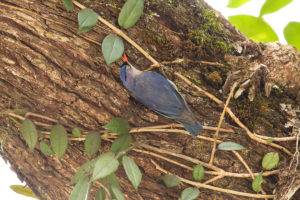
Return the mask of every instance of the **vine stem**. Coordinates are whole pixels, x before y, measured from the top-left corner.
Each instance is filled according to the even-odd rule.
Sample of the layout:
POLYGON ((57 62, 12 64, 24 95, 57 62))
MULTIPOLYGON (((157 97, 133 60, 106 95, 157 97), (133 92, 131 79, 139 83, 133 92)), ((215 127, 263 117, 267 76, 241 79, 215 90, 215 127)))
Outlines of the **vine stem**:
POLYGON ((226 108, 227 108, 234 91, 237 85, 237 82, 235 82, 232 87, 229 95, 226 101, 226 103, 224 107, 218 124, 214 139, 213 146, 210 159, 209 164, 213 164, 214 155, 216 150, 216 145, 219 134, 220 129, 226 112, 226 108))
MULTIPOLYGON (((158 61, 157 61, 152 57, 136 43, 130 38, 121 30, 116 27, 100 16, 98 14, 98 20, 107 26, 112 30, 118 35, 125 39, 128 42, 133 46, 140 52, 149 60, 155 65, 161 66, 160 65, 158 61)), ((74 5, 75 5, 82 9, 86 8, 85 6, 76 1, 73 1, 74 5)))
MULTIPOLYGON (((265 195, 248 193, 242 192, 226 189, 215 187, 216 186, 206 185, 206 184, 193 181, 174 175, 175 176, 179 178, 182 182, 192 185, 198 188, 203 188, 225 193, 230 194, 247 197, 258 198, 263 198, 274 199, 275 197, 275 195, 265 195)), ((151 159, 152 164, 156 167, 156 169, 166 174, 170 174, 173 175, 173 174, 162 168, 154 161, 151 159)))

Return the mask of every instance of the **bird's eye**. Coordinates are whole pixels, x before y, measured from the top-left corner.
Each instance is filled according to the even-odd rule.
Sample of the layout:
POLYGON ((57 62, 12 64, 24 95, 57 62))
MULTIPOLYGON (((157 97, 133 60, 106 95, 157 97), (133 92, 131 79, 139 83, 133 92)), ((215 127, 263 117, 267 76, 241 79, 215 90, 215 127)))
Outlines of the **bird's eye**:
POLYGON ((131 67, 128 65, 126 65, 126 69, 129 69, 131 67))

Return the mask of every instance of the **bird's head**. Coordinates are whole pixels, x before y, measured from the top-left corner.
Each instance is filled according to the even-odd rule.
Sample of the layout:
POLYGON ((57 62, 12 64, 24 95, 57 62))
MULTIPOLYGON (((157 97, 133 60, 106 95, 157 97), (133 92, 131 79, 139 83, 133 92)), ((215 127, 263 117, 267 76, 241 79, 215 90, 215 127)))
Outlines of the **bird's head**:
POLYGON ((124 51, 123 55, 123 59, 124 63, 122 65, 120 69, 120 77, 123 83, 125 83, 127 78, 127 74, 125 73, 127 73, 127 69, 130 69, 131 67, 129 63, 128 62, 127 56, 126 55, 124 51))
POLYGON ((135 76, 139 75, 143 72, 141 71, 140 71, 135 68, 130 64, 129 63, 126 55, 124 52, 123 57, 123 59, 124 63, 122 65, 120 69, 120 77, 124 85, 125 82, 126 84, 127 78, 131 79, 129 78, 135 78, 135 76))

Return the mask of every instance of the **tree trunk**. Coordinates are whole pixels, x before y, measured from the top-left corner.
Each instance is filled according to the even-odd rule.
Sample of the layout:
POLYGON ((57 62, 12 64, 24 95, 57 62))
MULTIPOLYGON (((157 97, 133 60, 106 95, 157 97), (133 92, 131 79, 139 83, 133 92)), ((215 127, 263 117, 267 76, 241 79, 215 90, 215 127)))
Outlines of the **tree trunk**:
MULTIPOLYGON (((100 43, 106 35, 113 32, 99 22, 93 30, 83 35, 77 35, 77 6, 73 12, 66 12, 61 0, 28 0, 24 1, 7 0, 0 2, 0 72, 1 110, 6 111, 20 108, 55 119, 69 129, 75 127, 85 130, 99 130, 114 117, 120 117, 128 121, 134 127, 141 127, 173 123, 146 108, 134 98, 123 86, 119 77, 120 60, 108 67, 103 59, 100 43)), ((247 79, 252 80, 249 92, 254 91, 255 97, 251 102, 245 93, 229 104, 236 116, 252 131, 261 135, 276 137, 286 137, 292 130, 292 126, 286 129, 285 124, 298 116, 291 116, 289 106, 295 109, 299 106, 300 54, 293 47, 277 44, 257 44, 247 39, 219 14, 215 15, 214 11, 202 1, 193 0, 179 1, 154 1, 145 1, 145 7, 142 17, 134 27, 124 32, 159 62, 184 58, 184 61, 168 65, 167 75, 170 80, 174 81, 197 117, 202 124, 216 127, 223 108, 205 95, 196 91, 176 76, 175 72, 179 73, 191 80, 200 87, 216 96, 225 103, 227 92, 234 81, 241 83, 247 79), (273 88, 269 97, 265 96, 262 87, 272 82, 280 86, 285 85, 283 92, 279 89, 273 88), (253 72, 253 67, 261 64, 265 64, 270 72, 266 74, 253 72), (228 76, 228 71, 238 75, 228 76), (201 61, 208 61, 215 64, 206 64, 201 61), (219 92, 223 88, 223 95, 219 92), (283 103, 286 107, 282 110, 283 103)), ((73 187, 69 182, 79 166, 88 161, 83 142, 71 141, 65 155, 60 160, 55 156, 45 156, 36 145, 35 151, 30 151, 20 134, 20 126, 11 121, 5 114, 1 116, 1 126, 8 131, 0 130, 0 138, 7 136, 1 156, 10 162, 14 171, 29 185, 40 199, 68 199, 73 187)), ((126 199, 178 199, 181 192, 187 185, 167 189, 159 179, 164 175, 149 160, 153 160, 166 170, 179 176, 192 180, 191 171, 154 156, 136 151, 132 151, 128 154, 136 161, 143 173, 142 182, 137 192, 131 185, 122 167, 118 169, 117 174, 126 199)), ((135 141, 145 142, 160 149, 174 152, 208 162, 213 143, 178 133, 152 132, 145 132, 132 133, 135 141)), ((291 156, 273 147, 250 140, 246 133, 229 116, 221 127, 234 129, 236 133, 222 133, 219 139, 236 142, 248 148, 240 153, 253 172, 261 172, 261 160, 264 154, 275 151, 280 154, 279 168, 284 169, 289 163, 291 156)), ((116 26, 119 11, 125 1, 87 1, 81 0, 80 3, 92 9, 116 26)), ((229 172, 248 173, 242 163, 229 152, 217 151, 213 164, 229 172)), ((225 177, 209 184, 217 187, 251 193, 251 178, 235 178, 225 177)), ((141 70, 147 69, 152 63, 132 46, 126 42, 126 51, 132 64, 141 70)), ((207 189, 201 189, 200 199, 252 199, 249 197, 242 197, 207 189)), ((267 194, 272 194, 278 180, 277 175, 265 177, 263 188, 267 194)), ((279 143, 291 152, 295 152, 295 141, 279 143)), ((195 164, 161 153, 157 153, 193 167, 195 164)), ((108 151, 111 142, 103 142, 100 152, 108 151)), ((213 137, 212 132, 205 130, 201 135, 213 137)), ((292 199, 300 199, 299 191, 292 199)), ((214 176, 208 174, 204 180, 208 180, 214 176)), ((286 184, 287 180, 280 183, 286 184)))

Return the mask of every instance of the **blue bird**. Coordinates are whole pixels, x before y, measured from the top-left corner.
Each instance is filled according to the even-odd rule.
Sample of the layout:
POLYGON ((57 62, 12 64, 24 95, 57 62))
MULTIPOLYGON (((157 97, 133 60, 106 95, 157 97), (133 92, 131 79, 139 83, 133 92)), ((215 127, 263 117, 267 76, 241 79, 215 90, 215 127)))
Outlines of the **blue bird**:
POLYGON ((182 96, 178 91, 174 83, 155 72, 150 71, 146 72, 143 72, 137 69, 130 64, 124 52, 123 57, 124 62, 120 70, 120 77, 124 85, 129 91, 133 93, 138 100, 147 107, 151 109, 159 114, 171 119, 175 120, 181 123, 188 132, 193 136, 197 136, 202 130, 202 125, 199 123, 182 96))

